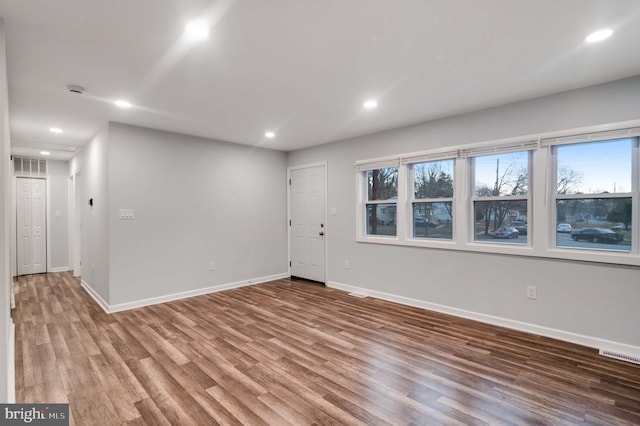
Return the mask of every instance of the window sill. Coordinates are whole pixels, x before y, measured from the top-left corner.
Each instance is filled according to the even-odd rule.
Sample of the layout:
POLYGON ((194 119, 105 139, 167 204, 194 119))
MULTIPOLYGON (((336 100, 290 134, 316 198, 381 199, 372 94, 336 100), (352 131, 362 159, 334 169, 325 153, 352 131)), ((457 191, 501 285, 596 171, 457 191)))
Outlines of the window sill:
POLYGON ((401 239, 397 237, 370 236, 362 237, 355 238, 357 243, 379 244, 393 246, 413 247, 440 250, 445 250, 514 256, 521 256, 537 258, 574 261, 632 266, 640 266, 640 257, 637 253, 628 252, 581 249, 570 249, 556 248, 540 249, 527 245, 471 242, 461 243, 450 240, 429 240, 401 239))

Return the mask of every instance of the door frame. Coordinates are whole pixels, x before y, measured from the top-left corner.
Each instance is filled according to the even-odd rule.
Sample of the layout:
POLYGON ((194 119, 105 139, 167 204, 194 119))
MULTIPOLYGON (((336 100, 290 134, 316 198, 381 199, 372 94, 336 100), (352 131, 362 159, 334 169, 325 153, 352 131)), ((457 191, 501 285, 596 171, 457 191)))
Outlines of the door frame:
POLYGON ((82 198, 81 194, 82 174, 81 170, 76 170, 71 172, 69 178, 70 182, 69 201, 69 256, 70 269, 74 277, 80 277, 82 273, 81 262, 81 237, 82 207, 81 202, 82 198))
POLYGON ((328 180, 328 166, 327 161, 320 161, 322 162, 317 162, 287 167, 286 191, 287 197, 287 244, 288 248, 287 255, 288 274, 291 278, 291 262, 292 258, 291 237, 291 186, 290 184, 292 171, 320 166, 324 168, 324 201, 324 223, 325 227, 324 246, 324 284, 326 285, 328 274, 328 249, 329 229, 327 211, 327 202, 328 198, 327 194, 328 180))
POLYGON ((51 204, 50 199, 51 193, 50 189, 51 183, 48 173, 45 179, 45 192, 46 196, 45 205, 45 212, 46 234, 46 264, 45 273, 50 273, 52 263, 51 258, 52 254, 51 243, 51 204))

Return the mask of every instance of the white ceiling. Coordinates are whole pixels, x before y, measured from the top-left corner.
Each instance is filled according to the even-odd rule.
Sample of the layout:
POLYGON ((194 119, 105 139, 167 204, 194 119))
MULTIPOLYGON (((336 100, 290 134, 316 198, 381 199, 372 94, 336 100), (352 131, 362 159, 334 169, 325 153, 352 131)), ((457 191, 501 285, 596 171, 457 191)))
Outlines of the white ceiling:
MULTIPOLYGON (((84 145, 109 120, 251 145, 292 150, 391 128, 623 78, 640 74, 640 0, 210 0, 0 0, 0 15, 6 22, 11 133, 14 149, 84 145), (211 35, 204 42, 187 42, 183 36, 184 25, 195 18, 210 21, 211 35), (588 33, 605 26, 615 30, 613 37, 599 44, 587 45, 582 41, 588 33), (118 98, 127 98, 135 106, 123 111, 111 103, 118 98), (68 83, 85 86, 85 95, 74 95, 65 90, 68 83), (379 99, 379 108, 364 112, 362 102, 369 98, 379 99), (63 128, 65 133, 56 136, 47 130, 52 126, 63 128), (278 135, 269 141, 263 135, 269 129, 278 135)), ((58 154, 69 157, 68 147, 58 154)))

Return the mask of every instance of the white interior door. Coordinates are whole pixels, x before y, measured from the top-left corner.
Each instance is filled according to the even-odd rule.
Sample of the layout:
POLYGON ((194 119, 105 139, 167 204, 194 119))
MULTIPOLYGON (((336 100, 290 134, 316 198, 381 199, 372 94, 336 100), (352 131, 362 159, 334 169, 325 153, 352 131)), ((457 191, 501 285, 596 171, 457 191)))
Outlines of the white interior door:
POLYGON ((324 283, 325 277, 325 167, 321 165, 307 168, 293 169, 290 173, 290 219, 291 275, 324 283))
POLYGON ((16 178, 17 188, 16 192, 17 200, 17 237, 16 241, 17 263, 17 275, 25 275, 46 272, 46 199, 45 180, 32 178, 16 178))

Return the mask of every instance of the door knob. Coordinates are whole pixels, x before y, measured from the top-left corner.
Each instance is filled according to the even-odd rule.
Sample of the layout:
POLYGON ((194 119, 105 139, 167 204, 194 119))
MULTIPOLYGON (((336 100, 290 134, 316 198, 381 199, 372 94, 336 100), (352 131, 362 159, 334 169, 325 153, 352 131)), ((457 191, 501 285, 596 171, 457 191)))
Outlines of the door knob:
POLYGON ((319 233, 320 236, 324 236, 324 232, 322 231, 320 232, 319 233))

